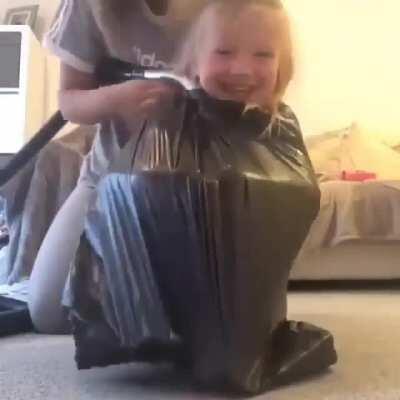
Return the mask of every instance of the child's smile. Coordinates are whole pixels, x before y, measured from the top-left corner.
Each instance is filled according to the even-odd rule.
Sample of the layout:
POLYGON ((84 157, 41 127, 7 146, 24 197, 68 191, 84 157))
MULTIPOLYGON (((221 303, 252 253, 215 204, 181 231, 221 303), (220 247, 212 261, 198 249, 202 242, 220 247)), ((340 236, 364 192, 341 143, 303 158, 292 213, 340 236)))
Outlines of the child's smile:
POLYGON ((221 93, 225 93, 227 98, 233 100, 242 101, 246 101, 251 98, 255 90, 255 84, 245 84, 226 81, 222 81, 217 82, 221 93))

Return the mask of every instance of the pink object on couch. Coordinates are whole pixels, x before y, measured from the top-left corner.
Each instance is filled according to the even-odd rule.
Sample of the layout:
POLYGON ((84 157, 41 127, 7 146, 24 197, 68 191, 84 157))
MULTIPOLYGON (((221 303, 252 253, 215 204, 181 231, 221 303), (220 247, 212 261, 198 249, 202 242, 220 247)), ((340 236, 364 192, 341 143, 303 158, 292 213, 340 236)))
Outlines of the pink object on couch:
POLYGON ((362 181, 360 182, 367 180, 375 179, 377 178, 376 174, 377 173, 360 170, 353 170, 355 171, 347 170, 343 170, 341 174, 341 179, 347 181, 362 181))

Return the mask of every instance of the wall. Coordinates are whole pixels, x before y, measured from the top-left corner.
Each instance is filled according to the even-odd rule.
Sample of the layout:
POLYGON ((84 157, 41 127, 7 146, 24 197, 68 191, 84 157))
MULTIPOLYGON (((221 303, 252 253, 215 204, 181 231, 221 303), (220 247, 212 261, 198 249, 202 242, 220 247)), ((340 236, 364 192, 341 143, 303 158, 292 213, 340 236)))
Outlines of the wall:
POLYGON ((400 53, 397 48, 397 43, 400 38, 400 25, 397 20, 400 13, 400 0, 284 0, 292 17, 294 34, 297 46, 298 69, 295 81, 288 98, 299 114, 305 132, 309 134, 342 127, 356 120, 363 130, 375 135, 400 137, 400 114, 397 109, 400 102, 400 53))
POLYGON ((0 19, 2 22, 8 8, 18 7, 35 4, 39 4, 39 11, 37 21, 35 28, 35 32, 40 39, 50 24, 53 16, 57 8, 58 2, 57 0, 0 0, 0 19))
MULTIPOLYGON (((297 72, 286 99, 297 112, 305 134, 313 134, 328 130, 341 128, 355 121, 365 130, 377 135, 400 135, 400 113, 397 108, 400 103, 400 53, 395 46, 400 36, 400 26, 397 22, 400 11, 400 0, 284 0, 291 17, 296 44, 297 72)), ((57 105, 58 63, 53 59, 48 60, 48 107, 50 113, 57 105)), ((38 37, 47 29, 58 4, 58 0, 36 0, 41 5, 38 26, 38 37)), ((0 0, 0 16, 7 7, 32 4, 32 0, 0 0)))

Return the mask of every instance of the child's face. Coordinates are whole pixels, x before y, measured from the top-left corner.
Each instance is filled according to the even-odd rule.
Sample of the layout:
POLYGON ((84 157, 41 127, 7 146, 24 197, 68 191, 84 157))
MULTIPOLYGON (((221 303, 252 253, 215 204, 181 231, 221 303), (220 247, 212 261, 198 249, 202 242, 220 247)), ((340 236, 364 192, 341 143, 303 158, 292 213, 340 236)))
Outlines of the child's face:
POLYGON ((197 71, 201 87, 211 95, 217 98, 227 100, 234 100, 249 103, 254 103, 264 107, 271 104, 277 81, 281 35, 279 11, 272 10, 262 6, 253 5, 245 8, 232 19, 225 16, 213 15, 206 26, 205 36, 198 52, 197 71))

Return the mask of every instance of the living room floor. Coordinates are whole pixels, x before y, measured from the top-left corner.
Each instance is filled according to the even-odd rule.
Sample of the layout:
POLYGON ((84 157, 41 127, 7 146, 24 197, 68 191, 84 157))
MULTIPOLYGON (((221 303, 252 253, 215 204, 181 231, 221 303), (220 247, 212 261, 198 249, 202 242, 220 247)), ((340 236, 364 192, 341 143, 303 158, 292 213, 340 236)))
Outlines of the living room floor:
MULTIPOLYGON (((277 389, 255 398, 269 400, 400 400, 400 283, 397 287, 317 290, 296 290, 289 293, 289 318, 310 322, 330 330, 334 336, 339 359, 337 364, 330 370, 306 380, 277 389)), ((142 364, 132 364, 77 372, 73 359, 74 345, 71 336, 51 336, 32 334, 26 334, 0 339, 0 400, 112 400, 139 399, 143 400, 158 399, 221 399, 225 397, 206 393, 196 392, 187 376, 180 374, 168 366, 154 366, 142 364)))

